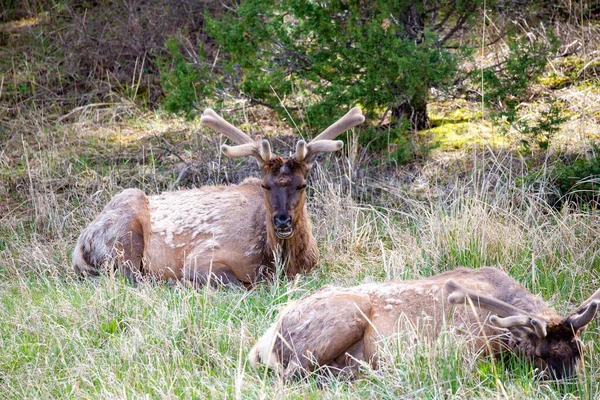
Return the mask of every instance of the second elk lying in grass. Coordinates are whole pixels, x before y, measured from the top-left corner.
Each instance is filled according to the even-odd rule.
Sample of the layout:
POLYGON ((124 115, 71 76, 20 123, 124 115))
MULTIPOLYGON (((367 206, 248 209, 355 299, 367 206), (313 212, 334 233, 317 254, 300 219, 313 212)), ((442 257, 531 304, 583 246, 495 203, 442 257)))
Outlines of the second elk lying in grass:
POLYGON ((581 357, 580 333, 594 317, 600 303, 600 289, 568 316, 564 318, 502 271, 488 267, 479 269, 461 268, 422 280, 366 284, 351 288, 326 287, 285 307, 280 313, 276 321, 259 340, 249 354, 252 365, 263 363, 289 378, 309 372, 318 367, 326 367, 333 372, 355 372, 359 361, 365 361, 376 367, 381 339, 391 337, 401 331, 418 329, 417 335, 435 336, 443 329, 457 329, 469 336, 476 350, 491 351, 496 354, 508 351, 523 355, 542 369, 548 369, 553 377, 559 379, 573 376, 581 357))
POLYGON ((162 279, 181 279, 197 284, 209 282, 252 284, 258 278, 262 269, 272 267, 275 252, 281 250, 281 257, 287 264, 286 273, 290 276, 311 270, 317 264, 318 252, 306 208, 306 177, 318 153, 336 151, 342 148, 342 142, 332 140, 340 134, 364 121, 360 108, 354 108, 309 143, 299 140, 294 155, 287 159, 273 155, 268 140, 256 141, 209 109, 205 111, 201 119, 202 123, 222 133, 238 145, 221 147, 228 157, 254 156, 262 170, 262 180, 251 178, 238 185, 222 186, 206 186, 202 188, 169 192, 154 196, 147 196, 139 189, 128 189, 115 196, 92 223, 81 234, 73 254, 74 267, 82 274, 98 274, 104 265, 112 265, 128 276, 149 275, 162 279))

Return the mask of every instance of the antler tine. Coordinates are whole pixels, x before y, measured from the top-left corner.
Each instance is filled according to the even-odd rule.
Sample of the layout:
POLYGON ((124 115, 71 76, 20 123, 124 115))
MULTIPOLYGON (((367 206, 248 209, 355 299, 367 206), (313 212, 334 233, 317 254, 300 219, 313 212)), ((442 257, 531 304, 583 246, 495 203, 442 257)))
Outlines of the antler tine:
POLYGON ((320 152, 333 152, 341 149, 343 145, 343 141, 334 141, 333 139, 342 133, 355 126, 363 122, 365 119, 360 108, 358 107, 354 107, 345 115, 322 132, 309 143, 307 144, 303 141, 298 142, 296 153, 296 159, 300 162, 310 159, 310 157, 320 152))
POLYGON ((260 144, 242 131, 231 124, 221 117, 213 110, 209 108, 203 112, 201 119, 201 123, 210 127, 223 134, 239 145, 235 146, 222 145, 221 149, 224 154, 230 158, 241 157, 251 155, 255 157, 261 167, 270 160, 272 156, 270 145, 265 139, 260 144))
POLYGON ((490 322, 495 326, 502 328, 509 328, 517 326, 531 326, 531 318, 523 315, 512 316, 503 318, 493 314, 490 318, 490 322))
POLYGON ((307 150, 306 143, 304 140, 300 140, 297 142, 296 151, 296 159, 301 162, 302 161, 306 158, 307 154, 307 150))
POLYGON ((536 334, 539 338, 543 338, 546 337, 547 333, 547 322, 542 320, 535 319, 531 319, 530 323, 533 327, 536 334))
POLYGON ((575 316, 568 317, 568 320, 575 331, 580 329, 589 323, 595 316, 597 312, 600 305, 600 300, 594 300, 590 302, 582 313, 575 316))
POLYGON ((445 288, 448 294, 448 302, 452 304, 463 304, 468 296, 473 303, 503 317, 523 316, 527 317, 527 313, 512 305, 492 297, 477 293, 461 286, 454 280, 451 279, 445 282, 445 288))
POLYGON ((221 150, 227 157, 232 158, 243 157, 251 155, 262 161, 262 157, 259 153, 258 144, 253 142, 235 146, 221 145, 221 150))
POLYGON ((588 298, 577 307, 570 315, 575 315, 583 313, 593 301, 600 301, 600 289, 599 289, 595 292, 588 298))
POLYGON ((270 144, 267 140, 263 139, 261 143, 260 155, 263 160, 266 161, 270 160, 272 157, 272 153, 270 144))
POLYGON ((255 141, 245 133, 228 122, 211 109, 209 108, 204 111, 200 121, 201 123, 210 127, 222 133, 239 145, 250 143, 255 143, 255 141))
POLYGON ((531 318, 525 315, 520 315, 502 318, 495 315, 490 316, 490 321, 494 326, 502 328, 511 328, 520 326, 529 328, 534 330, 534 331, 539 338, 544 338, 547 334, 547 322, 531 318))
POLYGON ((324 140, 332 140, 340 134, 357 125, 364 122, 365 118, 362 114, 362 110, 358 107, 354 107, 347 113, 337 121, 331 125, 311 141, 309 144, 319 141, 324 140))

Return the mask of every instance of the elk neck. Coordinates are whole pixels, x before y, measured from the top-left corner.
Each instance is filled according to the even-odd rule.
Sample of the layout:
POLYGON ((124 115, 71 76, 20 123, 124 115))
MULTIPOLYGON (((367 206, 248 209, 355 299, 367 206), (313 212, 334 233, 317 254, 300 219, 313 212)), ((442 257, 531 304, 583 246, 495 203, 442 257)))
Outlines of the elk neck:
POLYGON ((287 264, 286 267, 288 277, 292 277, 298 273, 307 273, 317 264, 319 254, 315 239, 312 234, 312 228, 305 204, 298 210, 294 224, 294 233, 292 237, 288 239, 280 239, 276 236, 274 227, 270 221, 265 221, 266 225, 268 246, 271 254, 281 251, 281 260, 287 264))

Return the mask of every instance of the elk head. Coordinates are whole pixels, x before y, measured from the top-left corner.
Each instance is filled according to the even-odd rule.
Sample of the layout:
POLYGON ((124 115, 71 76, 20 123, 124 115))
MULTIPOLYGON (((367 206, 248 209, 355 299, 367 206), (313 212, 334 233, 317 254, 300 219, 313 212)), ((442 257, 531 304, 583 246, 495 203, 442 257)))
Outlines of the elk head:
POLYGON ((488 321, 495 327, 508 329, 512 335, 510 347, 515 347, 521 350, 543 370, 548 369, 551 377, 559 380, 569 378, 575 374, 581 355, 582 345, 579 339, 580 334, 588 323, 594 318, 600 305, 600 289, 595 293, 568 316, 562 319, 558 318, 549 321, 540 316, 532 315, 512 305, 492 297, 472 291, 461 286, 453 280, 448 280, 445 285, 449 303, 454 304, 463 304, 469 299, 474 306, 482 308, 492 313, 488 321))
POLYGON ((270 222, 276 237, 283 240, 291 238, 304 215, 306 178, 318 153, 338 151, 342 148, 344 142, 333 140, 340 134, 364 121, 364 117, 359 108, 355 107, 307 144, 303 139, 297 143, 295 154, 287 159, 272 154, 271 147, 267 140, 254 140, 246 134, 226 121, 211 109, 206 109, 201 118, 202 123, 220 132, 237 144, 236 146, 222 145, 221 150, 228 158, 250 156, 255 157, 262 171, 262 180, 261 185, 264 191, 267 214, 267 218, 270 222))

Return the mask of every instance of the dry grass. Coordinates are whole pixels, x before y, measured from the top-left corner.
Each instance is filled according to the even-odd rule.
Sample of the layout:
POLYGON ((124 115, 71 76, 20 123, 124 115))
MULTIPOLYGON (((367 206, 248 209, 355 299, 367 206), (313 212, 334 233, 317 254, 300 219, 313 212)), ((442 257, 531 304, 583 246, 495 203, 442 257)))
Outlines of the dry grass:
MULTIPOLYGON (((174 287, 144 282, 134 287, 114 276, 80 281, 70 266, 70 255, 79 232, 122 188, 137 187, 149 193, 208 184, 235 183, 257 174, 254 160, 226 160, 218 151, 221 139, 197 124, 158 112, 144 112, 134 103, 157 83, 136 74, 143 54, 129 54, 123 80, 112 76, 79 93, 74 76, 64 81, 60 46, 67 37, 47 42, 36 39, 57 32, 43 18, 0 28, 0 38, 13 44, 2 49, 0 95, 0 393, 7 398, 349 398, 597 398, 600 392, 599 322, 592 322, 584 335, 587 350, 579 378, 569 384, 539 381, 533 366, 516 357, 503 364, 467 351, 463 337, 444 333, 433 343, 393 337, 383 353, 381 369, 365 366, 355 381, 313 375, 304 381, 285 382, 266 369, 253 370, 246 361, 247 352, 272 321, 283 304, 326 284, 353 285, 365 282, 425 277, 463 265, 475 268, 486 265, 499 266, 564 314, 600 287, 600 215, 593 209, 571 207, 553 209, 544 202, 552 188, 550 174, 557 154, 564 151, 589 156, 599 138, 600 94, 591 67, 583 71, 577 84, 549 92, 542 86, 537 96, 559 99, 569 117, 547 152, 522 155, 515 150, 519 137, 500 137, 492 125, 481 119, 480 104, 455 100, 430 104, 438 130, 418 137, 422 142, 443 142, 424 159, 405 167, 390 166, 357 145, 356 137, 350 135, 344 154, 322 158, 310 175, 310 212, 321 253, 320 269, 291 281, 276 280, 251 290, 174 287), (525 178, 533 170, 539 171, 533 183, 525 178), (114 86, 122 81, 133 83, 128 89, 114 86)), ((254 133, 264 126, 277 152, 289 151, 296 138, 270 134, 283 128, 268 110, 253 108, 230 113, 227 118, 254 133)), ((596 57, 598 27, 575 20, 563 26, 563 43, 576 43, 589 61, 596 57)), ((76 29, 69 40, 85 51, 95 34, 76 29)), ((83 52, 68 67, 86 71, 85 63, 99 62, 83 52)), ((113 35, 98 46, 100 57, 120 48, 112 47, 113 35)), ((137 11, 142 21, 164 10, 145 7, 137 11)), ((522 107, 532 119, 539 110, 533 96, 532 103, 522 107)), ((138 3, 133 1, 105 12, 110 16, 138 3)), ((555 74, 561 79, 570 71, 553 62, 555 74)), ((75 15, 77 26, 84 28, 82 15, 75 15)), ((101 18, 97 17, 92 28, 100 29, 101 18)))
MULTIPOLYGON (((321 251, 321 269, 290 282, 275 281, 250 291, 177 288, 147 283, 133 287, 112 276, 83 281, 76 278, 70 266, 70 253, 78 233, 117 191, 134 185, 152 194, 175 187, 236 181, 257 173, 252 161, 239 164, 218 155, 219 139, 195 123, 189 124, 158 114, 144 114, 134 108, 125 119, 111 118, 116 109, 106 108, 106 115, 80 115, 50 125, 33 114, 6 123, 0 155, 1 194, 0 237, 0 388, 6 398, 61 397, 110 398, 141 397, 184 398, 546 398, 595 397, 599 391, 600 363, 597 322, 591 325, 584 337, 588 349, 579 381, 567 385, 537 381, 534 367, 517 358, 505 364, 473 355, 463 347, 463 338, 443 334, 435 343, 411 342, 399 336, 384 354, 383 367, 375 371, 366 366, 356 380, 348 381, 312 376, 305 381, 285 383, 269 371, 251 369, 245 360, 248 350, 271 322, 282 304, 326 284, 352 285, 364 282, 427 276, 459 266, 498 265, 562 312, 566 313, 600 286, 600 215, 574 208, 552 209, 543 202, 544 175, 533 190, 519 178, 528 171, 528 161, 510 151, 483 149, 458 154, 440 153, 418 169, 361 166, 361 154, 352 140, 343 157, 324 157, 311 176, 310 212, 321 251)), ((284 138, 277 146, 284 148, 292 143, 284 138)))

